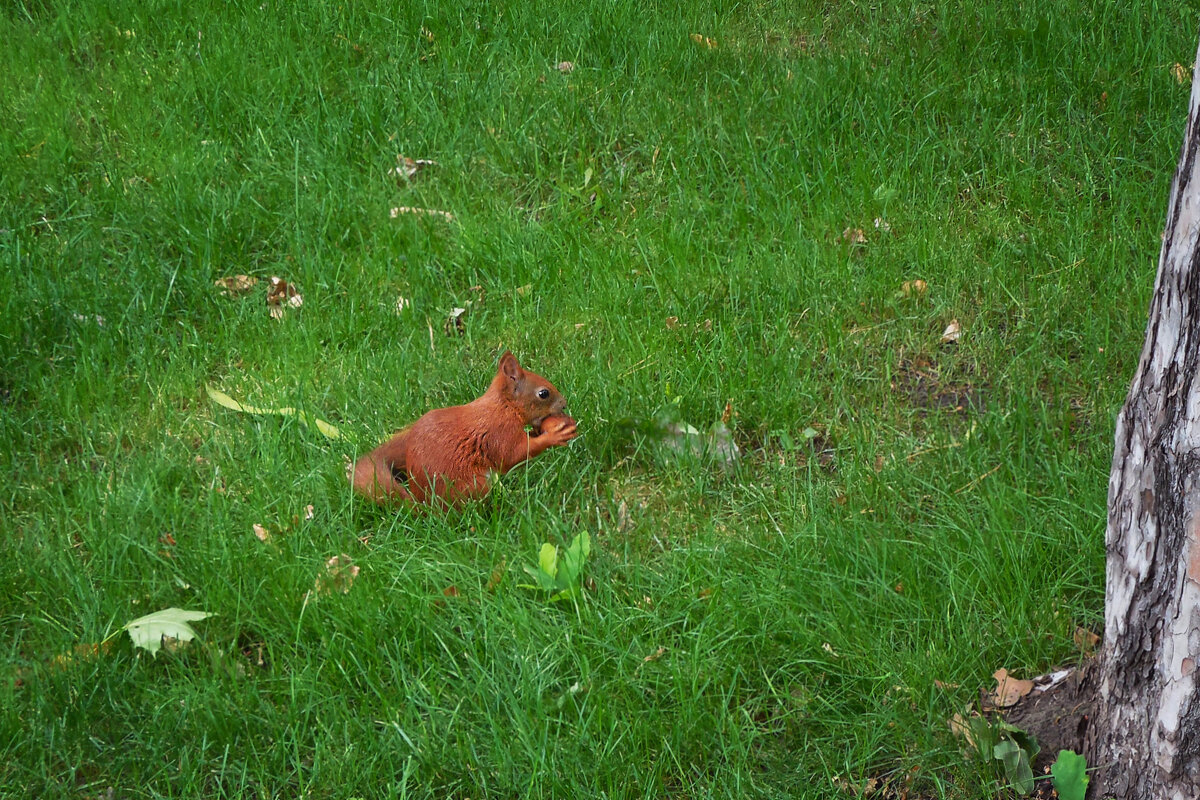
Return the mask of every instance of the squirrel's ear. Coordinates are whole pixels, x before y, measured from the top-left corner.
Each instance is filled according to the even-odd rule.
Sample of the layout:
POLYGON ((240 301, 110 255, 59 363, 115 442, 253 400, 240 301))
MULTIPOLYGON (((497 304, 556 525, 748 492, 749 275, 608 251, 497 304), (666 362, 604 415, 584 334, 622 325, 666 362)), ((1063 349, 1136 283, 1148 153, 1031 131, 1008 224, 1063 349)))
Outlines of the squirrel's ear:
POLYGON ((523 376, 523 372, 516 358, 511 352, 506 350, 500 359, 498 371, 513 382, 517 381, 523 376))

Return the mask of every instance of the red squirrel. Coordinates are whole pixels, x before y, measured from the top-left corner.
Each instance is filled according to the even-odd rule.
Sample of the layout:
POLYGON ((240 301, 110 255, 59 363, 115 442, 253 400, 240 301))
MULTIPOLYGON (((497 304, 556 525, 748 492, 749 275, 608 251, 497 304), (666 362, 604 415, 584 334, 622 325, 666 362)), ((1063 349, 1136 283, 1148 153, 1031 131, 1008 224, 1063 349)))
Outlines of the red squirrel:
POLYGON ((354 463, 351 479, 354 490, 377 504, 396 499, 412 503, 457 506, 464 500, 481 498, 489 494, 491 473, 502 474, 551 447, 565 445, 577 435, 576 421, 561 412, 567 402, 558 390, 543 377, 523 369, 510 351, 501 356, 497 372, 485 394, 465 405, 432 410, 354 463))

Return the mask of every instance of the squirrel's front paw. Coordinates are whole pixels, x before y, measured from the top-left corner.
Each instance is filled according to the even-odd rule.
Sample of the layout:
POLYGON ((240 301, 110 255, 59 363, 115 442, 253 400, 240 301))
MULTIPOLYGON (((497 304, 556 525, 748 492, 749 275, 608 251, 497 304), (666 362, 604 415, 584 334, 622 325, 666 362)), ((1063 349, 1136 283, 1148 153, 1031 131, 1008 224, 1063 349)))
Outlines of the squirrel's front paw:
POLYGON ((545 418, 540 425, 540 436, 545 438, 549 446, 563 446, 577 435, 577 422, 569 416, 564 414, 555 414, 545 418))

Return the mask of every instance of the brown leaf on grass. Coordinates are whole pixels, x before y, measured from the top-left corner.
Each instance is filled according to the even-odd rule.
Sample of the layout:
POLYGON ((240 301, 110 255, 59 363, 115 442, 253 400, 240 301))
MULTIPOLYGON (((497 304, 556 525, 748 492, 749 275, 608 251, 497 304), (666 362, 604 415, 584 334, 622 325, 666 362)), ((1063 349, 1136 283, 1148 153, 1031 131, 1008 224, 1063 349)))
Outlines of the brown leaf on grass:
POLYGON ((180 639, 164 634, 161 638, 161 645, 163 650, 168 653, 173 654, 178 653, 190 647, 191 639, 180 639))
POLYGON ((1023 697, 1030 693, 1034 687, 1034 680, 1021 680, 1011 677, 1003 667, 993 672, 993 677, 997 682, 997 688, 986 697, 985 701, 998 709, 1008 708, 1015 704, 1023 697))
POLYGON ((67 653, 55 655, 51 660, 50 667, 57 669, 62 669, 70 666, 78 662, 91 662, 110 652, 112 647, 112 640, 96 643, 84 643, 76 645, 67 653))
POLYGON ((969 748, 976 749, 976 744, 971 731, 968 719, 957 713, 947 721, 947 723, 953 735, 963 738, 966 742, 969 748))
POLYGON ((732 405, 732 399, 726 401, 727 402, 721 416, 721 423, 728 425, 736 414, 732 405))
MULTIPOLYGON (((867 800, 875 795, 880 788, 881 782, 879 778, 872 776, 860 784, 854 783, 836 774, 832 779, 833 784, 843 792, 863 800, 867 800)), ((907 795, 896 794, 892 792, 885 785, 884 792, 887 797, 892 797, 908 799, 907 795)))
POLYGON ((956 343, 962 335, 962 330, 960 324, 957 319, 953 319, 946 327, 943 332, 940 341, 944 344, 956 343))
POLYGON ((569 74, 576 68, 572 61, 559 61, 555 68, 564 75, 569 74))
POLYGON ((462 595, 456 585, 452 584, 443 589, 442 594, 446 597, 458 597, 462 595))
POLYGON ((532 292, 533 288, 533 284, 526 284, 517 288, 513 290, 515 294, 520 297, 524 297, 528 295, 532 292))
POLYGON ((261 524, 255 523, 252 527, 254 533, 257 538, 264 543, 270 541, 271 535, 267 528, 261 524))
POLYGON ((691 33, 690 38, 693 42, 706 48, 707 49, 714 49, 718 46, 716 41, 699 33, 691 33))
POLYGON ((314 590, 317 595, 327 595, 336 592, 347 594, 360 572, 360 568, 352 563, 351 558, 344 553, 330 558, 325 562, 325 573, 316 577, 314 584, 314 590))
POLYGON ((391 169, 388 174, 406 182, 415 179, 419 173, 429 167, 438 165, 438 162, 430 159, 414 159, 397 154, 397 166, 391 169))
POLYGON ((927 292, 928 286, 924 280, 917 279, 903 282, 901 286, 901 295, 905 297, 915 296, 918 297, 923 296, 927 292))
POLYGON ((842 234, 843 241, 856 245, 867 243, 867 239, 863 230, 858 228, 847 227, 842 234))
POLYGON ((960 684, 956 683, 948 683, 935 679, 933 682, 935 687, 941 690, 946 691, 960 688, 960 684))
POLYGON ((628 506, 626 500, 621 500, 616 511, 616 524, 618 532, 624 532, 631 529, 633 525, 628 506))
POLYGON ((278 277, 273 276, 269 279, 270 283, 266 300, 270 315, 274 319, 281 319, 286 308, 299 308, 303 303, 303 298, 293 285, 278 277))
POLYGON ((1094 652, 1100 641, 1099 635, 1083 627, 1077 627, 1074 632, 1073 639, 1075 646, 1086 656, 1091 656, 1094 652))
POLYGON ((427 216, 432 216, 441 218, 448 222, 453 222, 455 218, 451 212, 437 209, 430 209, 414 207, 401 206, 390 209, 390 217, 394 219, 404 215, 427 216))
POLYGON ((1181 85, 1190 80, 1189 70, 1183 65, 1177 62, 1171 68, 1171 72, 1177 81, 1177 83, 1181 85))
POLYGON ((506 562, 506 558, 502 558, 500 562, 493 569, 485 587, 485 591, 492 592, 497 588, 503 580, 505 574, 506 562))
POLYGON ((665 321, 665 325, 668 330, 674 330, 678 329, 680 324, 678 316, 668 316, 665 321))
POLYGON ((259 281, 256 277, 240 274, 229 276, 215 280, 214 285, 221 289, 220 295, 230 297, 235 297, 247 293, 256 286, 259 281))
POLYGON ((646 663, 660 659, 667 651, 667 647, 659 646, 655 652, 643 658, 643 663, 646 663))

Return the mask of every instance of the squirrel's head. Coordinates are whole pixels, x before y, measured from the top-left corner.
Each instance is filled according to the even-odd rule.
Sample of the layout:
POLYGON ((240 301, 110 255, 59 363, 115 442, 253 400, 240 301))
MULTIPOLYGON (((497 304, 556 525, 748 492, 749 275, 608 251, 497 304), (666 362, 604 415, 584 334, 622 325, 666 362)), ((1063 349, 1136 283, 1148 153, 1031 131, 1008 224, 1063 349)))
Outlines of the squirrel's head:
POLYGON ((500 360, 493 386, 499 389, 501 393, 524 417, 524 424, 536 427, 549 415, 561 412, 566 406, 565 397, 548 381, 539 375, 522 369, 515 356, 509 351, 505 351, 500 360))

